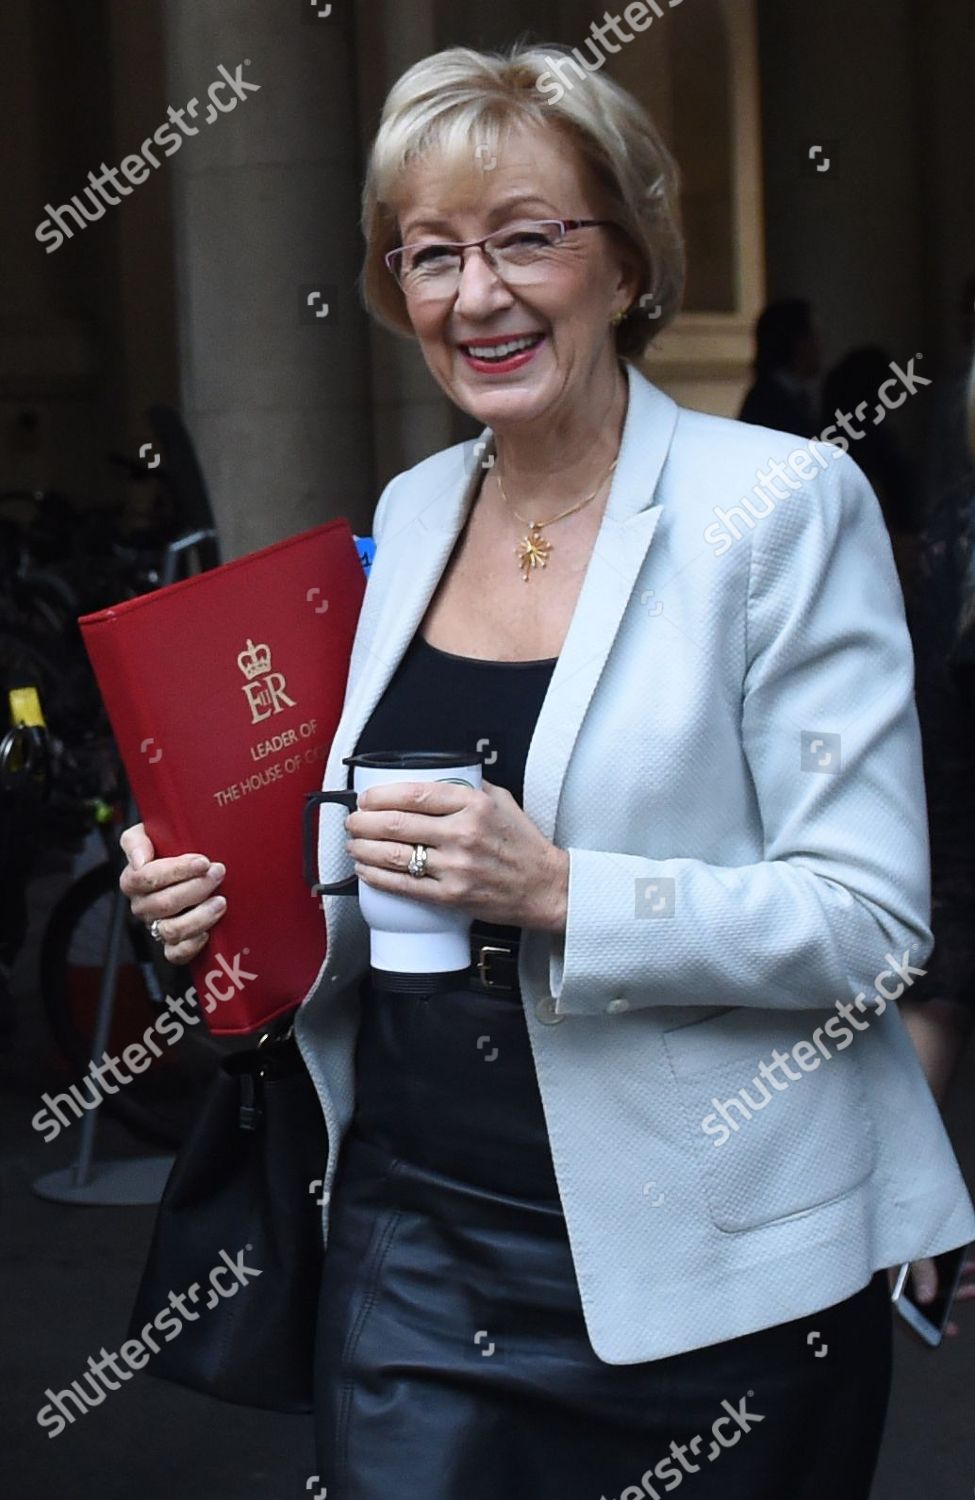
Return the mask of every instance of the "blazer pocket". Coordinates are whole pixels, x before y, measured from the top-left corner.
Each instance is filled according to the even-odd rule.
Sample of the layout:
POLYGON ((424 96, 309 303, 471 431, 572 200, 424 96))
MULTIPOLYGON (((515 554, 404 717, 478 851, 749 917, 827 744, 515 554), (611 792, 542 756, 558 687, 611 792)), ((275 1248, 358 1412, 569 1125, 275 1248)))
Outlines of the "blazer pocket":
POLYGON ((816 1208, 853 1192, 871 1175, 877 1160, 877 1144, 857 1052, 858 1034, 841 1051, 822 1028, 829 1015, 820 1010, 780 1012, 742 1007, 664 1032, 663 1039, 714 1224, 723 1231, 747 1230, 816 1208), (790 1054, 802 1042, 803 1067, 790 1054))

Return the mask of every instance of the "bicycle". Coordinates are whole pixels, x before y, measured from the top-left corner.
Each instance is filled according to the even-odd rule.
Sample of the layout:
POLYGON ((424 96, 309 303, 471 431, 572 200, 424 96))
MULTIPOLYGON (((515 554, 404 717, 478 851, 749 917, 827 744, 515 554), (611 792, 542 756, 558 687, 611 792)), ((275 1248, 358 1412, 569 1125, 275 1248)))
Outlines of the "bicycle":
MULTIPOLYGON (((80 764, 69 748, 50 734, 41 716, 36 690, 17 690, 21 703, 33 697, 39 709, 0 738, 0 790, 6 796, 72 809, 82 847, 87 831, 100 835, 106 857, 75 880, 55 904, 47 920, 41 944, 40 996, 50 1033, 73 1075, 86 1072, 89 1066, 112 907, 124 861, 116 832, 132 809, 112 741, 93 746, 89 764, 80 764), (78 788, 94 780, 100 789, 92 796, 81 796, 78 788)), ((207 1034, 202 1024, 176 1048, 166 1049, 150 1070, 135 1076, 125 1088, 103 1094, 104 1108, 144 1140, 164 1148, 180 1144, 196 1097, 225 1049, 207 1034)), ((107 1043, 108 1055, 121 1059, 127 1047, 139 1041, 167 1010, 166 997, 179 995, 186 986, 186 971, 167 963, 143 924, 126 909, 121 959, 117 970, 114 1011, 107 1043)))
MULTIPOLYGON (((36 688, 41 703, 52 706, 42 745, 22 739, 17 753, 0 749, 0 790, 10 791, 11 776, 43 806, 45 815, 38 820, 52 840, 79 852, 94 831, 100 836, 106 858, 70 885, 52 910, 43 935, 40 980, 42 1002, 56 1044, 73 1071, 89 1067, 112 914, 125 861, 116 835, 121 824, 136 819, 119 757, 77 627, 78 614, 173 582, 179 566, 192 557, 201 571, 220 562, 219 545, 202 476, 190 440, 177 414, 164 407, 151 408, 149 419, 172 461, 172 470, 154 468, 173 496, 173 513, 194 523, 174 539, 167 525, 157 547, 130 546, 113 538, 100 557, 104 568, 96 586, 111 597, 94 599, 77 591, 58 622, 58 590, 47 587, 52 563, 24 565, 27 546, 21 542, 16 587, 0 605, 0 682, 36 688), (45 628, 25 629, 25 619, 33 617, 34 589, 46 603, 55 595, 45 628), (41 777, 24 769, 43 749, 44 767, 41 777)), ((210 1039, 202 1023, 122 1089, 104 1094, 103 1105, 145 1140, 171 1147, 182 1139, 199 1088, 231 1043, 210 1039)), ((147 1033, 186 984, 186 970, 167 964, 143 924, 126 909, 108 1052, 115 1057, 147 1033)), ((141 480, 154 471, 147 463, 109 455, 141 480)), ((69 590, 73 584, 62 563, 56 576, 69 590)))

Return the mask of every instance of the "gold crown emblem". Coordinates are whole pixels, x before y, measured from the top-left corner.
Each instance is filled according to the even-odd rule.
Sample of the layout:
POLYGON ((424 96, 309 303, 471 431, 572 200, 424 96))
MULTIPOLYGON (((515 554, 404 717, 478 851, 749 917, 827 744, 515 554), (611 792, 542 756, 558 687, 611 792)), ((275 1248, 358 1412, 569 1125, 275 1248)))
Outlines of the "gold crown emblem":
POLYGON ((271 652, 269 647, 265 642, 256 646, 252 640, 248 638, 245 649, 237 656, 237 665, 245 677, 249 680, 268 673, 271 666, 271 652))

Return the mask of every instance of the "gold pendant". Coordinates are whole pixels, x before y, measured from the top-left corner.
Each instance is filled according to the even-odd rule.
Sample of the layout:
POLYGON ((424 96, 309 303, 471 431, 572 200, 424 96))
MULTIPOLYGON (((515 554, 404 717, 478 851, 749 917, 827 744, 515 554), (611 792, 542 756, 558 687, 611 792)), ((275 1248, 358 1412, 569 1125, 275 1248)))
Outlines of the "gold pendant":
POLYGON ((514 550, 519 558, 519 565, 522 571, 523 581, 529 581, 530 571, 537 567, 544 568, 551 550, 551 543, 543 536, 537 523, 532 523, 529 532, 514 550))

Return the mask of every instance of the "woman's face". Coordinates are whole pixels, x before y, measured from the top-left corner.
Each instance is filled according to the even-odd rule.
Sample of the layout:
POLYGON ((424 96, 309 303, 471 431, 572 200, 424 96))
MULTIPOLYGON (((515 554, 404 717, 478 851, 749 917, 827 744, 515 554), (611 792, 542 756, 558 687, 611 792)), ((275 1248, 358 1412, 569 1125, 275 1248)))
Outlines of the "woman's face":
MULTIPOLYGON (((624 256, 619 237, 603 227, 572 231, 549 257, 544 279, 528 285, 507 286, 478 251, 468 251, 456 290, 434 302, 406 295, 407 311, 430 371, 451 400, 481 423, 501 430, 592 404, 601 376, 610 390, 616 369, 615 343, 609 321, 616 310, 626 310, 639 288, 636 260, 624 256), (526 357, 511 359, 512 368, 493 369, 473 357, 465 346, 481 341, 535 336, 539 341, 526 357)), ((437 159, 414 164, 407 175, 398 216, 402 242, 468 241, 525 219, 603 218, 602 205, 568 146, 553 132, 518 130, 504 138, 496 160, 472 153, 471 170, 448 179, 437 159)))

